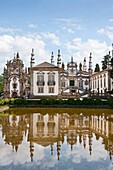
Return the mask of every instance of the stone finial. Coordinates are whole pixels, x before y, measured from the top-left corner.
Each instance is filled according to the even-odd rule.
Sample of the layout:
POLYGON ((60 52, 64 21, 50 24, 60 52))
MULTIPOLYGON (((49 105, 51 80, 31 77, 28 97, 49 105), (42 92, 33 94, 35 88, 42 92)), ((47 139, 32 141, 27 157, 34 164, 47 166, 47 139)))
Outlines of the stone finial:
POLYGON ((60 50, 58 50, 58 53, 57 64, 58 67, 61 68, 61 60, 60 55, 61 57, 60 50))
POLYGON ((51 58, 51 64, 54 64, 54 56, 52 51, 51 58))
POLYGON ((32 49, 31 57, 30 66, 33 67, 35 62, 33 61, 35 60, 34 55, 34 49, 32 49))

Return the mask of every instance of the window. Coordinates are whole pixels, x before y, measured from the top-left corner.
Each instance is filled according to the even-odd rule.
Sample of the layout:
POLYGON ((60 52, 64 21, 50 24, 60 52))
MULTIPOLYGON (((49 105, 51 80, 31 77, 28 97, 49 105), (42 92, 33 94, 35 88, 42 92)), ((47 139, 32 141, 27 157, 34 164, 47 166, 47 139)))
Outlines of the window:
POLYGON ((44 93, 44 88, 42 87, 38 87, 38 93, 44 93))
POLYGON ((17 87, 17 83, 13 83, 13 88, 16 89, 17 87))
POLYGON ((102 87, 102 77, 100 81, 101 81, 101 89, 102 87))
POLYGON ((106 75, 104 73, 104 88, 106 88, 106 75))
POLYGON ((91 90, 93 86, 93 84, 92 79, 91 81, 91 90))
POLYGON ((70 80, 70 86, 74 86, 74 80, 70 80))
POLYGON ((93 80, 93 90, 94 88, 94 78, 93 80))
POLYGON ((65 82, 63 82, 65 81, 61 82, 61 87, 65 87, 65 82))
POLYGON ((43 116, 42 115, 38 115, 37 119, 38 117, 38 121, 43 121, 43 116))
POLYGON ((49 121, 54 121, 54 115, 49 115, 49 121))
POLYGON ((79 87, 82 88, 83 88, 83 82, 82 78, 80 78, 79 83, 79 87))
POLYGON ((44 81, 44 75, 38 75, 37 78, 38 83, 39 82, 44 81))
POLYGON ((49 93, 54 93, 54 87, 49 87, 49 93))
POLYGON ((99 87, 99 76, 98 78, 98 89, 99 87))
POLYGON ((40 122, 37 122, 37 136, 40 135, 38 136, 43 136, 44 134, 44 123, 40 122))
POLYGON ((37 85, 40 86, 44 86, 44 74, 42 73, 38 73, 37 76, 37 85))
POLYGON ((96 77, 95 80, 95 88, 97 88, 96 85, 96 77))
POLYGON ((54 73, 49 73, 48 76, 48 85, 53 85, 51 86, 55 85, 55 77, 54 73))
POLYGON ((54 74, 49 74, 48 77, 48 81, 54 81, 54 74))
POLYGON ((89 83, 87 79, 85 82, 85 85, 88 85, 89 83))
POLYGON ((17 74, 19 71, 19 69, 17 67, 16 70, 17 74))
POLYGON ((54 133, 55 123, 53 122, 48 122, 48 135, 47 133, 48 137, 50 135, 54 135, 54 133))

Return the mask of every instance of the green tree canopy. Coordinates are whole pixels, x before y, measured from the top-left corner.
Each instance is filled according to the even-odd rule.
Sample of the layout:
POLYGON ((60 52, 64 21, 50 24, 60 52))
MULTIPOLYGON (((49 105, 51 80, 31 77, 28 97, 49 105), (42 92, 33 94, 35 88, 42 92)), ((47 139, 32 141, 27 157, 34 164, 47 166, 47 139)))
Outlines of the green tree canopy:
POLYGON ((0 75, 0 94, 3 93, 3 77, 4 76, 0 75))
POLYGON ((99 64, 96 64, 94 72, 95 71, 96 72, 100 72, 100 68, 99 64))
POLYGON ((104 56, 102 63, 102 70, 106 69, 108 65, 109 65, 111 60, 111 56, 109 55, 105 55, 107 56, 104 56))
POLYGON ((111 60, 111 65, 113 69, 113 57, 111 60))

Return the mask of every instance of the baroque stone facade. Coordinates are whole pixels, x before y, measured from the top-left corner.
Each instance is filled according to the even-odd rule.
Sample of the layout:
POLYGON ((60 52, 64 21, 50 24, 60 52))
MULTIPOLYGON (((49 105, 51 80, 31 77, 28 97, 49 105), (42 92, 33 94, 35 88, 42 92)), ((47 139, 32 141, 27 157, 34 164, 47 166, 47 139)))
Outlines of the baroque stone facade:
POLYGON ((6 69, 4 66, 4 71, 3 75, 4 79, 4 98, 19 97, 25 97, 27 94, 28 78, 28 76, 27 69, 24 69, 24 65, 22 60, 20 59, 19 54, 18 52, 17 54, 12 60, 8 61, 7 60, 6 69))

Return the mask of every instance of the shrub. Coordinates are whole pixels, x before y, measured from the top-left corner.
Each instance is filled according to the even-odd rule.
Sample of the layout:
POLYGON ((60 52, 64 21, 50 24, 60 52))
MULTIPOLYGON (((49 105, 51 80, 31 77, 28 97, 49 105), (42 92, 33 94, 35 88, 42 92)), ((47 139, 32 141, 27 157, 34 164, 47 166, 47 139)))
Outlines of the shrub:
POLYGON ((82 105, 83 104, 81 100, 79 99, 78 98, 75 102, 75 105, 82 105))
POLYGON ((9 100, 9 105, 14 105, 14 100, 16 99, 12 98, 9 100))
POLYGON ((101 99, 97 98, 95 99, 94 100, 94 104, 97 105, 103 105, 103 101, 101 99))
POLYGON ((75 105, 75 100, 73 98, 69 98, 67 101, 67 104, 70 105, 75 105))
POLYGON ((26 103, 27 103, 25 99, 21 98, 18 98, 14 99, 14 105, 26 105, 26 103))
POLYGON ((41 99, 40 102, 41 105, 47 105, 48 103, 48 99, 41 99))
POLYGON ((4 99, 1 99, 0 97, 0 106, 4 105, 4 99))
POLYGON ((10 99, 6 98, 4 100, 4 105, 10 104, 9 103, 10 99))
POLYGON ((108 99, 110 100, 106 101, 107 105, 109 105, 112 109, 113 107, 113 100, 112 99, 108 99))
POLYGON ((66 100, 59 99, 58 101, 57 99, 58 105, 65 105, 66 104, 66 100))
POLYGON ((84 105, 92 105, 93 99, 92 100, 88 98, 84 98, 83 101, 82 101, 84 105))

